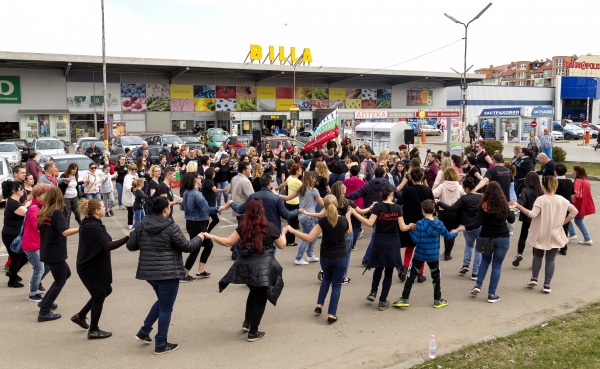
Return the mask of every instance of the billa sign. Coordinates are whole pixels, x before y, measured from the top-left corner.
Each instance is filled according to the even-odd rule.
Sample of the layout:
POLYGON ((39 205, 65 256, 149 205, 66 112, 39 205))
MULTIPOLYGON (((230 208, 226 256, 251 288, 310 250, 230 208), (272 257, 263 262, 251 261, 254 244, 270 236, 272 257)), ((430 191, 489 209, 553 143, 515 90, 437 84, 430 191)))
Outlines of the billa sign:
POLYGON ((0 76, 0 104, 20 104, 21 102, 20 77, 16 76, 0 76))
MULTIPOLYGON (((271 45, 268 48, 267 56, 270 62, 278 60, 283 63, 289 60, 287 56, 286 58, 285 49, 282 45, 278 47, 278 51, 279 52, 275 53, 275 47, 271 45)), ((260 62, 263 58, 263 49, 260 45, 252 44, 251 43, 250 48, 249 55, 251 62, 256 61, 260 62)), ((310 48, 304 48, 302 54, 300 55, 302 58, 300 62, 303 63, 312 63, 313 61, 311 53, 310 48)), ((296 56, 296 48, 291 46, 289 55, 292 65, 299 61, 298 56, 296 56)))

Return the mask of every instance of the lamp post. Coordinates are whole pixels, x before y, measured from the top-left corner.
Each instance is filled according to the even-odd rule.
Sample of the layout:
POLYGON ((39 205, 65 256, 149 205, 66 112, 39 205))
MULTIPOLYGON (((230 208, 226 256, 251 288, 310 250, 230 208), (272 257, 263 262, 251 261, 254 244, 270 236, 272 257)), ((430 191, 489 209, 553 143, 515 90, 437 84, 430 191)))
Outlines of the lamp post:
POLYGON ((105 33, 104 10, 104 0, 101 0, 102 24, 102 60, 103 82, 103 88, 104 124, 104 144, 105 152, 108 152, 109 146, 108 147, 109 133, 108 135, 109 128, 107 106, 108 103, 107 98, 107 88, 106 65, 105 40, 105 33))
MULTIPOLYGON (((491 2, 483 9, 472 19, 466 24, 456 19, 450 15, 444 12, 444 15, 455 23, 463 25, 465 30, 464 43, 464 51, 463 68, 463 72, 461 76, 461 118, 462 122, 461 125, 461 129, 463 136, 463 143, 462 141, 463 153, 464 151, 464 137, 466 125, 466 107, 467 77, 467 47, 468 27, 472 22, 476 20, 490 7, 491 7, 492 3, 491 2)), ((448 139, 447 148, 449 148, 449 141, 449 137, 448 139)))

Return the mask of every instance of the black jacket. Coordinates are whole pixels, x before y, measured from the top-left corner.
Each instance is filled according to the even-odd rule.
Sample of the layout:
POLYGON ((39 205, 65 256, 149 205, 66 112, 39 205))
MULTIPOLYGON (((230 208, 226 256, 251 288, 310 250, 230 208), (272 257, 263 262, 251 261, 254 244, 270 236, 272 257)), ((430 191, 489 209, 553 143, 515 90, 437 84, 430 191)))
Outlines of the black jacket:
POLYGON ((515 164, 516 166, 516 174, 514 178, 516 182, 518 180, 523 180, 529 172, 531 172, 534 168, 533 169, 532 159, 527 156, 525 156, 519 159, 515 164))
MULTIPOLYGON (((521 192, 518 198, 518 203, 522 206, 531 211, 534 203, 537 198, 532 188, 526 186, 521 192)), ((531 223, 531 218, 527 216, 521 211, 519 215, 519 221, 531 223)))
POLYGON ((460 197, 454 204, 450 206, 441 202, 438 202, 438 206, 443 209, 455 212, 460 216, 460 224, 470 224, 475 222, 479 207, 478 206, 482 198, 481 194, 472 193, 466 194, 460 197))
POLYGON ((171 218, 153 214, 144 218, 135 228, 127 244, 127 248, 131 251, 140 251, 139 259, 136 278, 142 280, 159 280, 182 279, 185 275, 181 252, 191 252, 199 248, 201 241, 200 237, 195 237, 188 241, 182 232, 180 228, 171 218))
MULTIPOLYGON (((374 178, 353 193, 344 196, 348 199, 353 200, 361 198, 364 198, 364 207, 366 208, 371 206, 375 202, 382 202, 381 191, 387 183, 392 186, 387 178, 374 178)), ((395 191, 395 197, 400 197, 400 192, 395 191)))

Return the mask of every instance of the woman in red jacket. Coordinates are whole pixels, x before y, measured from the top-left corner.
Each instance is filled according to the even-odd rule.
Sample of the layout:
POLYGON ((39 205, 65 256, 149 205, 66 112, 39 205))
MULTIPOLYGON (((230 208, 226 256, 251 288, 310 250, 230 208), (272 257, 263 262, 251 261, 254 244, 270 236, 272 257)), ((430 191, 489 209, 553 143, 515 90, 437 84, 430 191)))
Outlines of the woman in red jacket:
MULTIPOLYGON (((584 240, 577 243, 587 245, 592 245, 593 243, 588 231, 583 221, 584 217, 595 213, 595 207, 591 191, 590 182, 588 181, 586 172, 583 166, 577 165, 573 167, 574 183, 574 189, 575 193, 572 197, 572 201, 574 205, 579 212, 573 220, 583 235, 584 240)), ((576 238, 576 237, 574 228, 570 222, 569 227, 570 240, 576 238)))

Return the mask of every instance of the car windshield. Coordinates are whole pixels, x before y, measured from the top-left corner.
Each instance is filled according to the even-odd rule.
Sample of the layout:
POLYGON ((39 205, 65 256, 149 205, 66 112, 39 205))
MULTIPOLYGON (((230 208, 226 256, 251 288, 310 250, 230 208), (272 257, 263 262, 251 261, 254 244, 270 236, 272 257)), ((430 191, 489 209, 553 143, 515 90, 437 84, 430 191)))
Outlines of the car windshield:
POLYGON ((85 151, 89 146, 90 148, 91 143, 93 143, 97 146, 96 147, 102 148, 100 149, 104 148, 104 142, 101 140, 85 140, 81 142, 81 145, 85 151))
POLYGON ((89 164, 93 161, 88 157, 83 156, 79 157, 62 158, 62 156, 54 156, 54 162, 59 172, 64 172, 67 168, 70 163, 75 163, 80 170, 88 170, 89 164))
POLYGON ((225 132, 220 128, 210 128, 209 130, 208 128, 208 133, 212 135, 225 135, 225 132))
POLYGON ((143 140, 142 139, 141 137, 135 136, 131 136, 129 137, 123 137, 122 140, 122 145, 128 146, 133 145, 142 145, 143 140))
POLYGON ((57 149, 63 149, 63 147, 62 143, 58 140, 41 140, 36 142, 36 149, 40 150, 57 149))
POLYGON ((226 140, 228 136, 227 136, 223 134, 219 134, 217 135, 213 135, 212 140, 216 142, 222 142, 226 140))
POLYGON ((184 136, 180 138, 182 138, 186 143, 193 142, 200 142, 198 138, 193 136, 184 136))
POLYGON ((26 142, 20 141, 9 141, 15 144, 19 149, 26 147, 28 146, 24 143, 26 142))
POLYGON ((579 127, 573 124, 566 124, 564 128, 564 129, 573 130, 579 130, 582 128, 580 127, 579 127))
POLYGON ((16 151, 16 146, 12 143, 0 143, 0 152, 11 152, 16 151))
POLYGON ((171 144, 174 142, 178 142, 176 143, 182 144, 184 143, 182 139, 179 137, 174 135, 172 136, 163 136, 162 140, 163 142, 164 143, 171 144))

